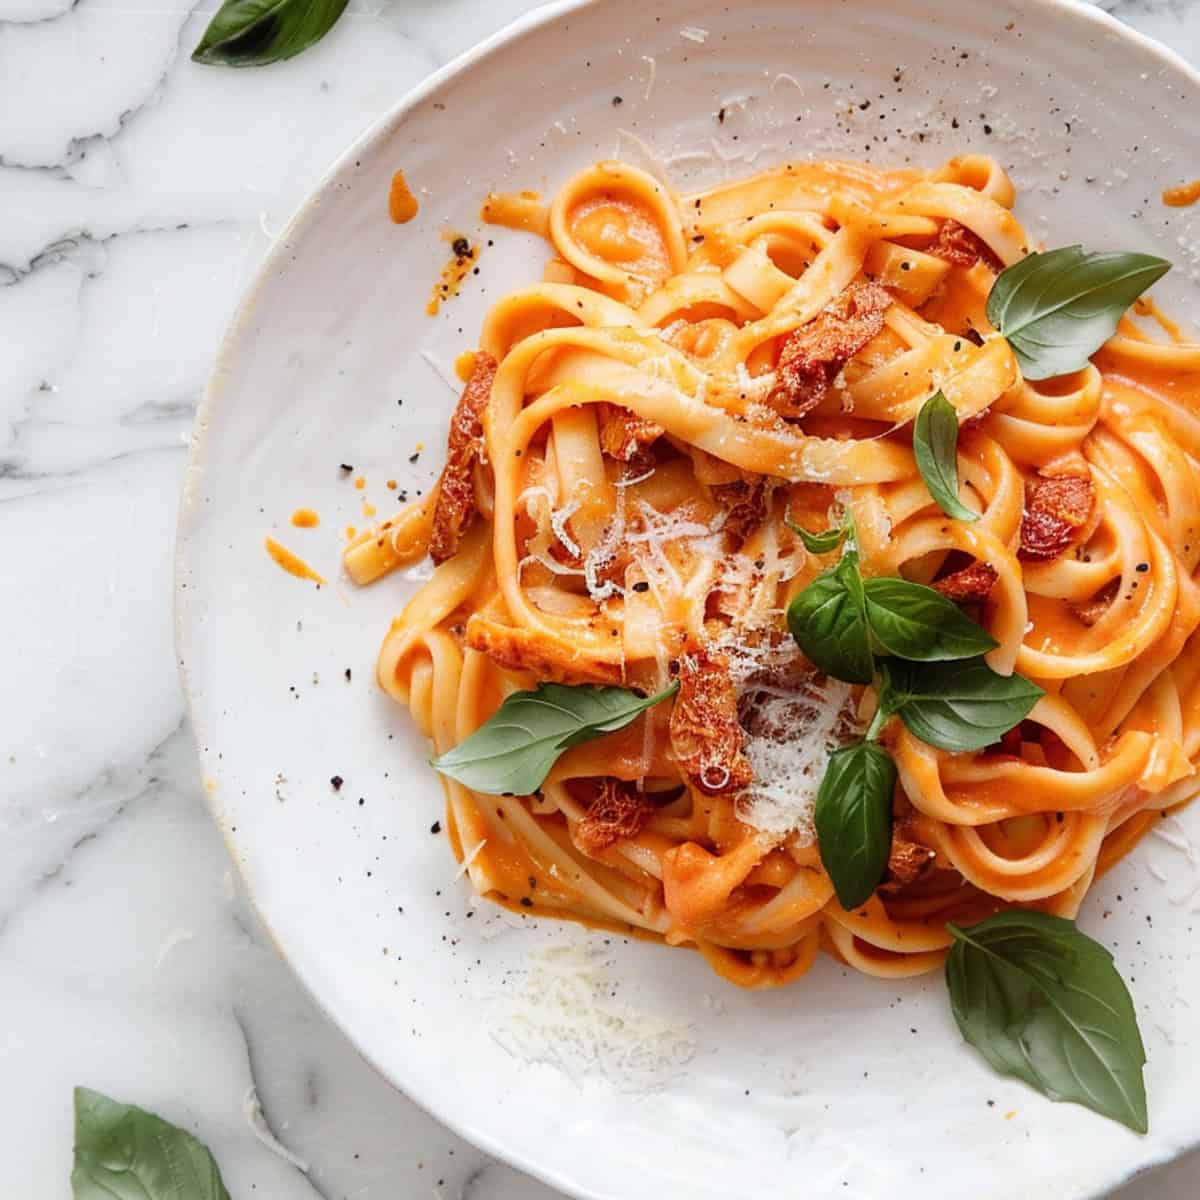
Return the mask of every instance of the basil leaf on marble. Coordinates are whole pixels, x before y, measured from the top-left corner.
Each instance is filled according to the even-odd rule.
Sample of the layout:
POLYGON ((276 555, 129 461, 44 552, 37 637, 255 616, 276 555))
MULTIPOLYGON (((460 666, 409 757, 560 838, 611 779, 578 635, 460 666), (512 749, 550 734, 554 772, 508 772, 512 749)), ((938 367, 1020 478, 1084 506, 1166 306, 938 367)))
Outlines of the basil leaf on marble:
POLYGON ((572 746, 621 729, 643 712, 678 691, 678 681, 648 698, 619 687, 541 683, 535 690, 514 692, 505 699, 495 714, 466 739, 430 763, 435 769, 475 791, 487 794, 530 795, 538 789, 560 754, 572 746))
POLYGON ((1136 299, 1172 267, 1168 261, 1148 254, 1123 252, 1090 253, 1075 245, 1028 256, 999 273, 989 293, 986 308, 988 319, 1010 343, 1026 379, 1039 380, 1080 370, 1115 331, 1120 318, 1136 299))
POLYGON ((793 599, 786 614, 789 630, 805 655, 817 668, 834 677, 848 682, 867 683, 873 679, 873 661, 866 617, 865 595, 856 552, 849 549, 837 564, 820 575, 793 599))
POLYGON ((958 500, 957 447, 959 428, 958 413, 939 388, 923 405, 915 421, 913 439, 914 453, 919 471, 933 498, 945 514, 953 519, 971 522, 978 521, 979 515, 958 500))
POLYGON ((886 872, 892 842, 892 798, 898 771, 886 750, 875 742, 865 741, 836 750, 831 756, 815 799, 814 820, 821 860, 833 884, 840 904, 848 911, 859 907, 869 899, 886 872))
POLYGON ((974 657, 994 649, 998 644, 990 634, 965 614, 962 609, 933 588, 896 577, 873 577, 864 582, 867 622, 873 636, 886 653, 905 659, 919 661, 957 660, 974 657))
POLYGON ((1078 930, 1073 922, 1036 911, 1010 910, 963 929, 951 923, 946 926, 955 939, 946 961, 946 977, 954 1017, 965 1040, 975 1046, 998 1072, 1024 1080, 1051 1100, 1080 1103, 1143 1134, 1149 1129, 1143 1071, 1146 1057, 1130 995, 1108 950, 1078 930))
POLYGON ((226 0, 210 22, 191 57, 197 63, 238 67, 261 66, 293 57, 321 40, 339 19, 348 0, 226 0))
POLYGON ((993 671, 981 657, 957 662, 914 663, 895 658, 880 661, 880 705, 898 716, 913 735, 928 744, 952 752, 976 751, 993 744, 1025 718, 1044 693, 1042 689, 1020 675, 1002 676, 993 671))
POLYGON ((120 1103, 89 1089, 77 1087, 74 1091, 75 1145, 71 1183, 75 1200, 230 1200, 213 1156, 205 1146, 187 1132, 142 1109, 120 1103))

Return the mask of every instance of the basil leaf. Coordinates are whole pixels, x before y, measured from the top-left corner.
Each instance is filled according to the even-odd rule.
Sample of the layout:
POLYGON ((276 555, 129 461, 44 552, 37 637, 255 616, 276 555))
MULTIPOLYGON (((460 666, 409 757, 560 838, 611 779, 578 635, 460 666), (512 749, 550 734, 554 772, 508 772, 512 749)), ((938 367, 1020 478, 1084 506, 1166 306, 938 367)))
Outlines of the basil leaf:
POLYGON ((830 552, 840 547, 848 534, 849 528, 845 525, 829 529, 819 533, 811 533, 793 521, 786 515, 784 519, 786 526, 797 534, 805 547, 811 554, 822 554, 830 552))
POLYGON ((957 462, 956 457, 959 426, 957 412, 939 388, 923 405, 914 423, 913 446, 918 469, 933 498, 945 514, 953 519, 973 522, 979 520, 979 515, 958 500, 957 462))
POLYGON ((1027 379, 1038 380, 1079 370, 1116 330, 1119 318, 1142 293, 1171 268, 1165 259, 1139 253, 1089 253, 1077 245, 1029 256, 1001 272, 993 284, 986 304, 987 317, 1009 342, 1027 379))
POLYGON ((814 820, 821 860, 834 886, 840 904, 848 911, 859 907, 871 896, 886 872, 892 841, 892 801, 897 769, 886 751, 875 742, 863 742, 836 750, 830 758, 815 801, 814 820))
POLYGON ((1001 736, 1024 719, 1044 693, 1041 688, 1017 674, 1007 677, 994 673, 982 658, 958 662, 912 663, 895 658, 880 662, 881 702, 897 714, 914 736, 929 744, 951 752, 974 751, 995 743, 1001 736))
POLYGON ((338 20, 346 6, 347 0, 226 0, 210 22, 191 57, 197 63, 243 67, 265 65, 297 55, 323 38, 338 20))
POLYGON ((994 649, 998 644, 990 634, 966 615, 958 606, 932 588, 895 577, 877 577, 866 580, 864 585, 867 619, 872 634, 887 653, 906 659, 921 661, 955 660, 973 657, 994 649))
POLYGON ((856 552, 846 552, 837 565, 821 574, 790 603, 787 614, 789 630, 803 652, 818 669, 838 679, 850 682, 867 683, 873 679, 873 660, 866 620, 865 598, 856 552))
POLYGON ((1073 922, 1036 911, 1009 910, 965 929, 947 925, 956 940, 946 960, 946 976, 954 1017, 965 1040, 975 1046, 998 1072, 1022 1079, 1053 1100, 1080 1103, 1143 1134, 1149 1129, 1143 1071, 1146 1057, 1130 995, 1107 950, 1075 927, 1073 922))
POLYGON ((185 1131, 138 1107, 123 1105, 99 1093, 81 1087, 74 1090, 75 1142, 71 1182, 74 1200, 218 1200, 230 1200, 214 1158, 205 1146, 185 1131))
POLYGON ((493 716, 457 746, 431 762, 433 767, 475 791, 490 794, 529 795, 538 789, 560 754, 570 747, 625 727, 644 711, 677 692, 679 686, 676 681, 657 694, 646 698, 619 687, 577 686, 543 683, 533 691, 519 691, 508 696, 493 716))

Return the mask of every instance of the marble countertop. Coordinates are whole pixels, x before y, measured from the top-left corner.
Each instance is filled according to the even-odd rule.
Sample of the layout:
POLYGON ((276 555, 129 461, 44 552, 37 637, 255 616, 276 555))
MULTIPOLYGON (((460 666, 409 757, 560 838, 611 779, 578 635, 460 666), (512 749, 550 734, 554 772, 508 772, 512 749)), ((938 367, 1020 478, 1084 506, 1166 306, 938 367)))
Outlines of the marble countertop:
MULTIPOLYGON (((11 566, 0 589, 0 678, 0 1046, 0 1157, 11 1166, 7 1194, 37 1200, 69 1196, 72 1085, 83 1084, 152 1109, 198 1134, 215 1152, 234 1198, 547 1200, 558 1194, 473 1149, 385 1084, 313 1006, 256 926, 205 806, 175 670, 170 601, 175 511, 191 420, 218 340, 240 292, 285 219, 338 152, 420 78, 532 6, 527 0, 358 0, 323 44, 291 62, 256 72, 197 67, 188 57, 216 4, 210 0, 0 0, 0 540, 11 566)), ((1200 64, 1200 0, 1106 0, 1105 7, 1200 64)), ((1120 1200, 1184 1200, 1200 1191, 1200 1158, 1128 1186, 1120 1200)))

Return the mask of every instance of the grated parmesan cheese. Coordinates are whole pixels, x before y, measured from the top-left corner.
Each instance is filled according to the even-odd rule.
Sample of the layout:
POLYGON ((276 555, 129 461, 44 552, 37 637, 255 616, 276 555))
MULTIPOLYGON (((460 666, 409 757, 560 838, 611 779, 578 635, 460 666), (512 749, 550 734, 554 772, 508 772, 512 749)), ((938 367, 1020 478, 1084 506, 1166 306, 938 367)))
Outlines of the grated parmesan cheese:
POLYGON ((738 817, 763 832, 782 834, 794 831, 803 845, 814 842, 813 813, 817 791, 832 753, 847 742, 857 728, 850 710, 851 686, 836 680, 811 677, 800 691, 750 687, 755 699, 750 722, 755 732, 745 739, 744 753, 753 771, 753 781, 737 802, 738 817))
MULTIPOLYGON (((591 598, 599 603, 623 591, 602 573, 622 551, 636 561, 655 596, 663 585, 675 594, 699 588, 732 597, 733 622, 715 647, 727 657, 733 681, 739 691, 742 722, 746 732, 744 751, 754 773, 753 783, 737 799, 738 816, 756 829, 777 834, 796 833, 803 844, 814 840, 813 812, 817 790, 831 754, 859 731, 849 685, 814 674, 790 638, 778 636, 785 617, 776 597, 779 583, 794 576, 804 563, 805 553, 781 554, 776 537, 764 537, 754 556, 725 552, 723 530, 728 514, 719 511, 710 522, 699 521, 688 508, 666 513, 639 499, 629 508, 625 488, 617 487, 615 513, 602 538, 584 559, 584 577, 591 598)), ((660 665, 665 675, 669 652, 659 638, 660 665)), ((651 747, 643 748, 648 761, 651 747)))
MULTIPOLYGON (((746 642, 745 635, 733 629, 718 647, 729 662, 730 673, 740 697, 739 714, 745 735, 743 751, 753 771, 752 783, 736 800, 737 817, 758 830, 778 834, 796 833, 802 845, 814 842, 813 813, 817 791, 832 753, 862 731, 855 715, 851 685, 813 673, 790 638, 778 641, 767 638, 756 644, 746 642)), ((777 610, 756 614, 763 620, 782 616, 777 610)))
POLYGON ((709 30, 696 26, 684 26, 679 31, 682 38, 701 44, 705 43, 709 35, 709 30))
POLYGON ((625 488, 617 488, 613 518, 601 538, 584 559, 584 573, 585 585, 592 600, 598 604, 621 592, 616 583, 610 580, 601 580, 600 573, 615 557, 625 532, 626 514, 625 488))
MULTIPOLYGON (((683 548, 699 557, 714 560, 720 556, 721 548, 718 540, 724 520, 724 513, 710 526, 673 512, 663 513, 642 501, 638 512, 640 531, 624 535, 624 543, 631 547, 646 573, 648 581, 660 601, 659 586, 664 586, 673 592, 686 592, 684 581, 666 552, 667 548, 683 548), (644 547, 644 555, 637 552, 639 547, 644 547)), ((699 569, 691 568, 688 576, 701 587, 708 576, 699 569)))
POLYGON ((558 562, 542 551, 527 553, 518 563, 518 575, 522 572, 527 564, 536 563, 555 575, 566 576, 585 577, 585 571, 575 567, 558 562))
POLYGON ((544 1064, 561 1072, 578 1085, 599 1081, 622 1093, 656 1092, 669 1084, 696 1054, 692 1028, 617 1001, 612 981, 606 977, 600 955, 583 943, 558 944, 530 952, 527 971, 493 998, 486 1011, 497 1014, 491 1033, 496 1042, 510 1054, 526 1062, 544 1064))
POLYGON ((566 522, 580 507, 580 501, 573 500, 559 508, 551 510, 550 517, 551 525, 559 542, 568 553, 574 558, 580 556, 581 550, 567 529, 566 522))

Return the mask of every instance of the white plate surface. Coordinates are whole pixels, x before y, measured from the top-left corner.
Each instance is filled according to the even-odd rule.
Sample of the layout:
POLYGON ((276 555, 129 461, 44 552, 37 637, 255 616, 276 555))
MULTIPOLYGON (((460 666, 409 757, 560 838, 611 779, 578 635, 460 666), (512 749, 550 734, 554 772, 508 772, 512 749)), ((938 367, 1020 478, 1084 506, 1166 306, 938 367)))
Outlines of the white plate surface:
POLYGON ((268 928, 314 996, 388 1078, 480 1146, 577 1195, 619 1200, 764 1196, 1087 1197, 1200 1139, 1193 1081, 1200 1066, 1200 958, 1192 931, 1200 812, 1173 820, 1094 891, 1081 922, 1113 949, 1136 997, 1149 1052, 1152 1133, 1146 1138, 995 1077, 955 1033, 940 977, 895 984, 864 979, 825 959, 797 986, 771 993, 740 993, 711 975, 699 956, 515 918, 476 900, 456 873, 444 835, 430 836, 443 804, 422 740, 372 682, 379 638, 416 582, 393 578, 360 593, 343 580, 319 591, 277 570, 263 552, 271 532, 335 581, 342 528, 362 524, 361 496, 338 468, 352 463, 381 512, 397 506, 386 479, 413 493, 435 479, 453 394, 443 377, 501 293, 537 276, 546 251, 531 238, 499 230, 460 297, 430 320, 423 306, 447 253, 442 231, 478 232, 478 203, 487 189, 551 188, 597 157, 641 155, 635 134, 683 185, 714 181, 789 158, 838 156, 930 164, 965 150, 993 152, 1018 182, 1020 216, 1046 242, 1160 251, 1178 264, 1160 291, 1177 311, 1196 311, 1200 212, 1162 208, 1158 192, 1198 173, 1192 146, 1200 80, 1174 57, 1084 6, 1028 0, 777 0, 610 0, 541 11, 447 68, 403 102, 340 161, 281 238, 230 329, 198 420, 180 527, 177 600, 180 653, 215 814, 268 928), (404 228, 386 220, 388 180, 399 166, 420 193, 421 215, 404 228), (286 518, 300 504, 322 514, 319 530, 292 530, 286 518))

